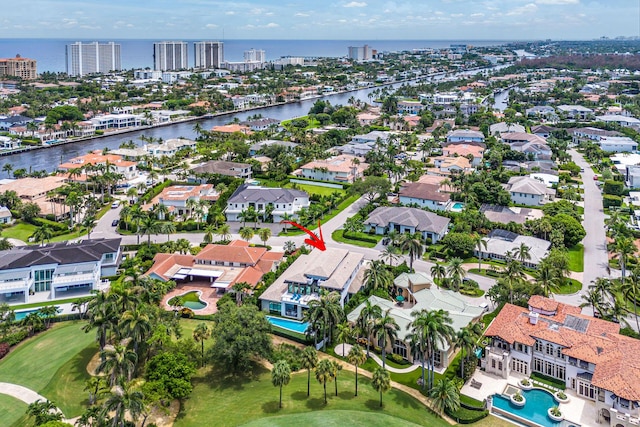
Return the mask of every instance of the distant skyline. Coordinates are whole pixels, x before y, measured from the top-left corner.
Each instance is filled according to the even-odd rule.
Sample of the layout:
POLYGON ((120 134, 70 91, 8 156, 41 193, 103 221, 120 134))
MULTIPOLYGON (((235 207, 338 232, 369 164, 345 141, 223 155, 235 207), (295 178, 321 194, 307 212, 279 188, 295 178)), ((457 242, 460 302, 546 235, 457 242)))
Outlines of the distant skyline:
POLYGON ((500 39, 557 39, 571 40, 640 35, 640 4, 633 0, 451 0, 428 1, 345 0, 311 1, 241 0, 237 2, 210 0, 84 0, 27 0, 24 4, 4 8, 0 17, 0 38, 69 38, 81 40, 131 39, 135 38, 220 40, 227 39, 342 39, 361 40, 500 39))

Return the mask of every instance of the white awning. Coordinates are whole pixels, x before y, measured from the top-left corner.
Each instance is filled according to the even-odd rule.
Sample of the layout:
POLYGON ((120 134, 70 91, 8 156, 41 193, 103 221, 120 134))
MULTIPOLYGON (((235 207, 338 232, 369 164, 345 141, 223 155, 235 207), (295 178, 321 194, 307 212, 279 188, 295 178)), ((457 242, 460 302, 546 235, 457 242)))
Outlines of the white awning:
POLYGON ((186 278, 186 275, 182 274, 179 274, 177 273, 172 276, 172 279, 175 279, 182 280, 186 278))
POLYGON ((190 268, 184 267, 186 268, 180 268, 173 276, 173 278, 178 278, 183 279, 187 276, 193 276, 213 278, 217 278, 223 275, 225 272, 218 270, 213 270, 194 268, 190 268))
POLYGON ((225 289, 229 287, 230 283, 231 282, 214 282, 211 286, 212 288, 216 288, 225 289))

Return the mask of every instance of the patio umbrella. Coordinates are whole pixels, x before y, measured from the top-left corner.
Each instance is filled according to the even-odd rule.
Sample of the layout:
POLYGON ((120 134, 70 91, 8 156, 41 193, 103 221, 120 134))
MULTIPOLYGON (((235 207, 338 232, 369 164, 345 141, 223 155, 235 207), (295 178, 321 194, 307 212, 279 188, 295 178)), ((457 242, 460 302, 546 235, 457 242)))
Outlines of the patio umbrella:
POLYGON ((397 301, 399 302, 403 302, 405 298, 401 295, 398 295, 396 298, 397 301))

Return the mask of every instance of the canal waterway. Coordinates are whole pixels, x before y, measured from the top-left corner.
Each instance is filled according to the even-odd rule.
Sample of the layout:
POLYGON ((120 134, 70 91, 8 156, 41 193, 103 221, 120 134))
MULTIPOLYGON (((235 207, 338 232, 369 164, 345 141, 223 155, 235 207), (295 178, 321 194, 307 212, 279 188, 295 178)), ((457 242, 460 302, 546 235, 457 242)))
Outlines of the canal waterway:
MULTIPOLYGON (((194 127, 197 122, 204 129, 210 129, 215 126, 227 124, 236 118, 242 121, 253 115, 260 114, 264 117, 285 120, 306 115, 313 104, 320 99, 330 101, 332 105, 347 105, 351 98, 365 102, 372 102, 370 95, 382 87, 378 86, 349 92, 338 93, 316 98, 309 99, 298 102, 265 107, 248 111, 237 112, 194 121, 190 121, 87 140, 14 154, 0 158, 0 169, 9 162, 15 170, 23 168, 29 171, 36 171, 45 170, 49 172, 55 171, 60 163, 94 150, 101 150, 107 148, 111 150, 117 149, 122 143, 132 140, 141 145, 140 136, 159 138, 164 140, 181 137, 195 139, 196 135, 194 127)), ((464 75, 473 75, 485 70, 478 69, 455 74, 448 77, 458 77, 464 75)), ((422 79, 428 81, 436 81, 446 77, 441 74, 434 77, 422 79)), ((390 86, 395 89, 404 83, 396 83, 390 86)))

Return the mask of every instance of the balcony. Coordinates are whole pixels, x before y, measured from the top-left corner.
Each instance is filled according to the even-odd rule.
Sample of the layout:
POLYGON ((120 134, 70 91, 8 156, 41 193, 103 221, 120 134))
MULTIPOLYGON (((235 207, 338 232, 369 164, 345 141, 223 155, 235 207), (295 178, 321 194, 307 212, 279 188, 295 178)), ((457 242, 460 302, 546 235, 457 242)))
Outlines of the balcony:
POLYGON ((315 293, 308 295, 295 294, 287 292, 281 298, 281 302, 285 303, 289 303, 298 304, 303 306, 307 306, 311 300, 319 300, 319 295, 315 293))
POLYGON ((502 349, 498 347, 491 347, 489 346, 485 348, 485 353, 489 356, 494 359, 505 361, 508 359, 509 355, 509 351, 502 349))

